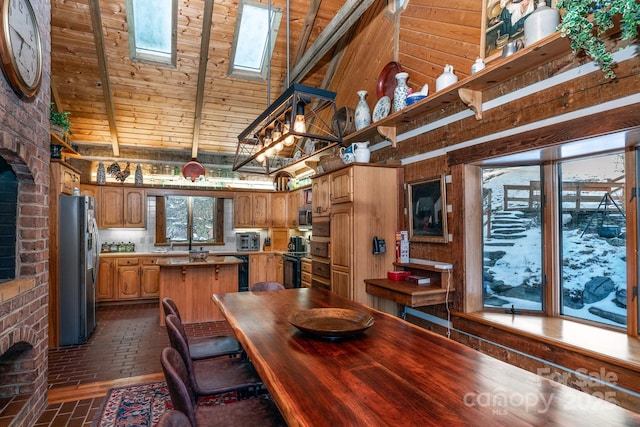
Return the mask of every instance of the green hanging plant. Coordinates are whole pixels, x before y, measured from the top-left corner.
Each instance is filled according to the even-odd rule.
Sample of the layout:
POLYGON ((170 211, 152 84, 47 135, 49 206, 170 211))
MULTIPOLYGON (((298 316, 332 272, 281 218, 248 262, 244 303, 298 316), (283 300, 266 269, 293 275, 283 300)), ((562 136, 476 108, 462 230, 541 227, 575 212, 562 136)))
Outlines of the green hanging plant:
POLYGON ((52 103, 50 107, 50 124, 60 127, 61 137, 62 139, 64 135, 72 135, 71 128, 71 122, 69 118, 70 112, 66 111, 62 111, 60 112, 56 110, 53 103, 52 103))
POLYGON ((640 4, 635 0, 560 0, 557 4, 557 9, 564 9, 561 22, 558 28, 563 36, 569 37, 572 48, 576 54, 582 51, 598 63, 607 78, 616 78, 613 68, 613 59, 612 52, 607 50, 605 42, 602 38, 605 32, 614 26, 614 20, 615 16, 620 16, 621 40, 629 40, 637 37, 640 23, 640 4))

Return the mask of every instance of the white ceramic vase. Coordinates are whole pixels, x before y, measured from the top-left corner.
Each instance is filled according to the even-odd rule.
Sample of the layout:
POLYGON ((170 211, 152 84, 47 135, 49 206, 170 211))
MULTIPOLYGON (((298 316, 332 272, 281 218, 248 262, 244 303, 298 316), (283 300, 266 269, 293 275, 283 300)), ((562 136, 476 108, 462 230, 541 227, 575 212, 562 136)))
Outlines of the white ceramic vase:
POLYGON ((560 15, 558 10, 551 7, 547 6, 545 0, 539 0, 537 7, 526 19, 524 25, 524 47, 528 46, 550 35, 555 33, 560 20, 560 15))
POLYGON ((356 107, 355 112, 355 118, 354 122, 356 131, 364 128, 371 124, 371 112, 365 98, 368 92, 364 90, 361 90, 356 93, 359 97, 359 101, 356 107))
POLYGON ((441 90, 457 82, 459 78, 454 74, 452 65, 447 64, 444 68, 444 72, 436 79, 436 91, 441 90))
POLYGON ((402 72, 395 75, 397 81, 397 85, 394 91, 393 108, 395 112, 399 111, 407 106, 406 99, 408 92, 408 88, 407 84, 408 73, 402 72))
POLYGON ((355 161, 359 163, 368 163, 370 160, 370 150, 368 147, 369 142, 358 142, 353 144, 354 148, 355 161))

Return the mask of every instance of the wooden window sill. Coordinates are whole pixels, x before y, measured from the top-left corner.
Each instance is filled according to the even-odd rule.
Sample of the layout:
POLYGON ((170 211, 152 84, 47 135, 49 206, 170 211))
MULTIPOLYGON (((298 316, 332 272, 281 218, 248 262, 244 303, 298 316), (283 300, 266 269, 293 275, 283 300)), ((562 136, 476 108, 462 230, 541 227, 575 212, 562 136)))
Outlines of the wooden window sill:
POLYGON ((528 339, 556 346, 573 352, 627 368, 640 373, 640 339, 623 333, 560 318, 555 318, 527 315, 516 315, 486 312, 466 313, 451 313, 459 317, 522 336, 528 339))

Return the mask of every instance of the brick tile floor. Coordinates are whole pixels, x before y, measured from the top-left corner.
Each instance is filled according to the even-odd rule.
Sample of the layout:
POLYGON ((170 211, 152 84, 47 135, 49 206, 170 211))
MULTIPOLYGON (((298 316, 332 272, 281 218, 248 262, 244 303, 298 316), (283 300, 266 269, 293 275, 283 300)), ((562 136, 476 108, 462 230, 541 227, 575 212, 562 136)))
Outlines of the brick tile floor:
MULTIPOLYGON (((49 389, 57 387, 91 383, 98 381, 112 380, 162 372, 160 362, 160 354, 163 347, 170 345, 165 327, 159 325, 159 303, 146 303, 142 304, 99 306, 97 313, 98 326, 86 344, 78 346, 67 346, 49 351, 49 370, 48 375, 49 389)), ((90 426, 94 416, 102 403, 102 397, 49 405, 34 427, 59 427, 90 426)), ((197 336, 233 334, 226 322, 209 322, 184 326, 188 336, 197 336)))

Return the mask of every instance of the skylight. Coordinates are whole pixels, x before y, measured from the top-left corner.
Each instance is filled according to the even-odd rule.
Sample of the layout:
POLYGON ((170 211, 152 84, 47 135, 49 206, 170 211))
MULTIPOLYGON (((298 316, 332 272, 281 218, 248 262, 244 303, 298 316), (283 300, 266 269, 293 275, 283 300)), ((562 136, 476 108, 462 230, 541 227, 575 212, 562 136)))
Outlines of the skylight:
POLYGON ((156 63, 175 66, 176 60, 176 28, 177 0, 127 0, 127 16, 129 27, 130 55, 132 59, 144 62, 156 63))
POLYGON ((242 0, 239 5, 238 15, 236 25, 229 72, 230 75, 252 79, 266 79, 268 56, 273 50, 282 14, 282 9, 271 6, 271 34, 269 38, 269 8, 267 4, 255 2, 250 0, 242 0))

